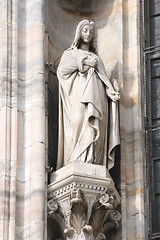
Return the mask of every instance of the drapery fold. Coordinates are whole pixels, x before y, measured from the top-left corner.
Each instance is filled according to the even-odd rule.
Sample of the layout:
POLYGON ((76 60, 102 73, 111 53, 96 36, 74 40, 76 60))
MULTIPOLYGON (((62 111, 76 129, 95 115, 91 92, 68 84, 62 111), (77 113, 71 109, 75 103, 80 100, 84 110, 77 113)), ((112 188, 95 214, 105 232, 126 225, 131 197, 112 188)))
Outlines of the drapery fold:
POLYGON ((108 100, 106 93, 106 89, 114 91, 113 87, 106 74, 102 60, 97 56, 94 53, 78 49, 68 49, 63 54, 57 71, 57 75, 59 80, 59 135, 58 154, 57 169, 71 162, 76 161, 105 165, 110 169, 114 164, 114 149, 119 143, 119 136, 118 103, 108 100), (96 68, 91 67, 84 69, 83 60, 88 57, 97 57, 97 64, 96 68))

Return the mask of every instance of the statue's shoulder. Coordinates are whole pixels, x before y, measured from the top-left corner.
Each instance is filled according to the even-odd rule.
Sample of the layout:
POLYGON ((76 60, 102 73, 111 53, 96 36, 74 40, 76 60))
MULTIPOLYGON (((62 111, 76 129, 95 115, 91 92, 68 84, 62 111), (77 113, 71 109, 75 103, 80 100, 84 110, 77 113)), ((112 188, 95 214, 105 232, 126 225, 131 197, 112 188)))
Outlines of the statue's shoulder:
POLYGON ((73 63, 74 60, 75 62, 76 55, 74 49, 69 48, 65 50, 62 55, 60 59, 59 68, 62 67, 66 66, 71 63, 73 63))
POLYGON ((74 49, 69 48, 67 49, 63 52, 62 57, 65 57, 70 56, 74 54, 74 49))
POLYGON ((70 48, 69 48, 65 50, 64 53, 65 54, 70 54, 76 51, 74 50, 76 49, 70 48))

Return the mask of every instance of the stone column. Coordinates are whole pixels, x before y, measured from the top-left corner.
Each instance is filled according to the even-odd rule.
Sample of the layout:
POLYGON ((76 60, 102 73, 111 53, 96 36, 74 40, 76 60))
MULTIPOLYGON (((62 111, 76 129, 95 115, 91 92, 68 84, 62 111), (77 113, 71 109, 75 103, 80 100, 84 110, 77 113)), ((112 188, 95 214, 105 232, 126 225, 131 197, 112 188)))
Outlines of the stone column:
POLYGON ((122 210, 122 239, 126 240, 145 239, 144 205, 144 183, 145 179, 144 176, 143 135, 143 129, 142 120, 143 122, 141 95, 142 97, 141 83, 141 79, 140 46, 140 1, 136 0, 128 0, 123 2, 123 76, 121 106, 120 112, 121 118, 121 188, 122 186, 121 193, 122 200, 121 204, 122 210))
POLYGON ((11 239, 15 239, 15 233, 16 203, 16 176, 17 154, 17 29, 17 1, 8 0, 2 0, 0 6, 0 34, 1 38, 0 43, 0 120, 1 124, 0 131, 0 239, 6 240, 11 239))
POLYGON ((44 240, 45 210, 44 206, 45 198, 45 99, 44 55, 43 45, 44 39, 44 25, 43 18, 44 2, 41 0, 28 0, 24 1, 8 0, 2 0, 0 7, 0 31, 1 35, 0 48, 0 86, 0 120, 1 124, 0 133, 0 161, 1 165, 0 172, 0 200, 1 204, 0 209, 0 239, 6 240, 17 239, 32 239, 44 240))

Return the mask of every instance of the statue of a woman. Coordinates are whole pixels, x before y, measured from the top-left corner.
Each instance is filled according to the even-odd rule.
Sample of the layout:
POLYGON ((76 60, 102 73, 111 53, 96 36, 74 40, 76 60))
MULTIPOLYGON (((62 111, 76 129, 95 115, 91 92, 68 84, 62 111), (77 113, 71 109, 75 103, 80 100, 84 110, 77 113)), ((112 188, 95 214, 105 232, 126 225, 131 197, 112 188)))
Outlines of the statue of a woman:
POLYGON ((83 20, 78 25, 76 31, 75 38, 71 47, 64 52, 57 70, 57 74, 59 82, 59 93, 60 97, 59 102, 59 137, 58 156, 57 169, 74 161, 97 164, 101 165, 105 165, 110 169, 114 164, 113 150, 119 143, 119 130, 117 102, 120 96, 116 89, 117 85, 113 87, 106 74, 102 59, 97 55, 95 45, 95 25, 93 21, 83 20))

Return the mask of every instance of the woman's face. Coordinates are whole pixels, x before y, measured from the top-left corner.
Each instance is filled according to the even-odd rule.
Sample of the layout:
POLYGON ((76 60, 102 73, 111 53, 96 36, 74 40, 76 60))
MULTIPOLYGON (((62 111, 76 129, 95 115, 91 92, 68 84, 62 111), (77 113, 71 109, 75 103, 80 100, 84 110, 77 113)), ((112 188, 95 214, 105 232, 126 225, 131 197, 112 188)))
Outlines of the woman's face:
POLYGON ((92 40, 94 36, 94 26, 90 25, 87 25, 87 24, 83 26, 81 32, 81 39, 82 39, 84 43, 90 43, 91 39, 92 40))

